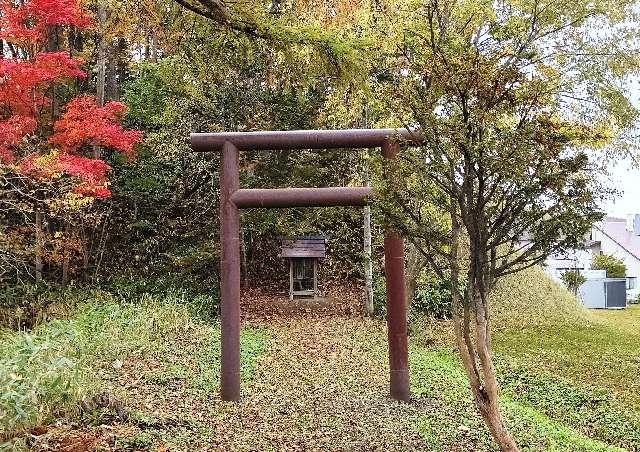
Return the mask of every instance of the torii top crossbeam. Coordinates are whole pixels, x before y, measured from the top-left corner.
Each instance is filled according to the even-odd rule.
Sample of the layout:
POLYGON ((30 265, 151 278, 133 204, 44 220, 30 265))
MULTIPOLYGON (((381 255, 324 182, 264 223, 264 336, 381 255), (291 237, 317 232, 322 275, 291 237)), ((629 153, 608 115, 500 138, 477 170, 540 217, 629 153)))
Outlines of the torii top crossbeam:
POLYGON ((357 149, 377 147, 381 147, 387 139, 393 139, 415 143, 422 142, 422 135, 417 131, 410 128, 404 128, 394 129, 389 128, 385 129, 355 129, 333 130, 303 130, 281 131, 235 132, 207 133, 191 133, 191 143, 193 150, 198 152, 221 151, 226 142, 230 142, 239 150, 283 150, 306 149, 329 149, 346 148, 357 149))

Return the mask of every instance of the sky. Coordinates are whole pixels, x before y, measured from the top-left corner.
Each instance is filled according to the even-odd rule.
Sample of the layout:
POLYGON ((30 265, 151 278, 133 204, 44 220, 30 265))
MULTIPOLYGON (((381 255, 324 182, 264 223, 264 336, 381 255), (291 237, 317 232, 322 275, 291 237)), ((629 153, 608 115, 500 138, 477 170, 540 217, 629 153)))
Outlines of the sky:
MULTIPOLYGON (((612 201, 606 202, 601 206, 608 215, 617 217, 624 218, 632 214, 640 214, 640 168, 634 168, 630 161, 626 160, 618 163, 609 167, 610 173, 610 177, 609 186, 617 189, 621 193, 612 201)), ((631 76, 627 83, 628 94, 631 102, 636 108, 640 108, 640 79, 636 76, 631 76)))
POLYGON ((606 202, 602 207, 608 215, 625 218, 630 214, 640 214, 640 169, 634 168, 628 161, 623 161, 610 168, 612 186, 616 188, 621 192, 614 200, 606 202))

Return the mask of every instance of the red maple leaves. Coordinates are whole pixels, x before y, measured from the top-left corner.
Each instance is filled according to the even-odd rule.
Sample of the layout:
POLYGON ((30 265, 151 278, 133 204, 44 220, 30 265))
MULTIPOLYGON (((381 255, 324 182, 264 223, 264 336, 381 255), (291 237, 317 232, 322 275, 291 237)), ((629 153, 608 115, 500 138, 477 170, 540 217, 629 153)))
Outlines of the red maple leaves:
POLYGON ((0 0, 0 9, 2 13, 0 17, 0 39, 5 39, 14 42, 35 42, 43 40, 46 35, 47 27, 62 25, 72 25, 78 28, 86 28, 92 24, 92 20, 83 10, 78 0, 31 0, 17 3, 11 0, 0 0))
POLYGON ((108 147, 121 152, 131 159, 136 157, 134 146, 141 141, 142 132, 134 130, 125 130, 120 122, 126 108, 121 102, 109 102, 101 108, 92 96, 82 95, 71 100, 66 106, 64 114, 52 123, 53 133, 46 139, 47 130, 51 129, 50 90, 56 84, 75 77, 86 77, 81 67, 84 61, 70 56, 68 52, 54 52, 32 51, 40 48, 52 26, 74 26, 80 29, 89 26, 92 21, 82 8, 78 0, 29 0, 18 3, 8 0, 0 0, 0 38, 9 43, 14 57, 8 58, 0 51, 0 164, 14 163, 19 160, 16 153, 26 138, 39 138, 57 148, 43 153, 31 153, 18 162, 17 166, 23 173, 40 180, 68 175, 78 180, 72 191, 88 196, 105 197, 110 195, 106 174, 111 168, 103 160, 84 157, 82 153, 94 146, 108 147))
POLYGON ((29 60, 0 58, 0 107, 8 113, 3 119, 0 115, 0 163, 14 161, 15 157, 11 149, 17 145, 26 136, 36 130, 41 109, 50 103, 50 99, 46 96, 46 92, 54 82, 70 77, 84 77, 84 72, 80 70, 81 60, 72 58, 65 52, 38 53, 33 59, 29 60))
POLYGON ((123 153, 131 159, 135 158, 134 145, 141 140, 142 132, 135 130, 124 130, 119 121, 126 108, 123 103, 114 101, 106 103, 103 107, 98 106, 92 96, 77 96, 67 104, 67 109, 61 118, 54 125, 54 133, 48 141, 59 146, 64 152, 76 152, 85 145, 110 147, 123 153))
POLYGON ((71 58, 66 52, 40 52, 31 60, 0 58, 0 104, 14 115, 33 116, 37 115, 40 108, 45 105, 49 104, 50 100, 45 94, 52 84, 65 78, 80 77, 85 77, 85 73, 80 68, 83 60, 71 58))
POLYGON ((111 192, 107 187, 108 180, 106 174, 111 168, 107 163, 100 159, 93 159, 64 152, 55 152, 43 156, 36 153, 30 154, 21 161, 19 166, 21 171, 38 180, 50 180, 65 174, 70 176, 77 177, 80 181, 73 187, 73 192, 84 195, 102 198, 110 196, 111 192))
POLYGON ((13 115, 5 120, 0 120, 0 163, 5 162, 11 162, 15 161, 15 156, 9 147, 17 144, 22 138, 36 129, 37 123, 33 116, 13 115))

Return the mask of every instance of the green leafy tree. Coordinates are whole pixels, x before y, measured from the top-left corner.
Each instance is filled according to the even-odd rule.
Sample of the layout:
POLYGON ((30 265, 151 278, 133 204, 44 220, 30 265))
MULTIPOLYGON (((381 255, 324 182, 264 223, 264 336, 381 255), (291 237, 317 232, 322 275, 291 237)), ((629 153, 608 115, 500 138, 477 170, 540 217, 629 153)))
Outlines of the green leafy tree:
POLYGON ((577 270, 569 270, 571 271, 566 271, 561 275, 561 279, 567 288, 576 296, 578 290, 581 285, 585 283, 587 279, 577 270))
POLYGON ((632 2, 514 0, 501 2, 452 1, 429 1, 409 4, 390 19, 398 35, 387 37, 398 50, 388 62, 389 100, 397 99, 394 110, 404 115, 404 123, 420 125, 424 146, 403 151, 394 164, 383 164, 379 190, 385 197, 379 206, 386 220, 402 231, 424 253, 434 270, 451 279, 451 287, 459 287, 464 275, 466 290, 453 292, 453 317, 457 346, 470 381, 474 402, 501 450, 518 451, 517 443, 505 425, 499 405, 499 391, 491 344, 491 313, 488 294, 499 278, 542 262, 550 254, 577 246, 594 221, 602 217, 596 205, 605 191, 597 182, 597 167, 588 156, 631 150, 635 144, 626 136, 639 114, 629 101, 620 78, 638 69, 633 37, 637 32, 632 2), (596 36, 590 31, 596 24, 607 29, 606 36, 596 36))
POLYGON ((591 267, 595 270, 605 270, 608 278, 625 278, 627 269, 622 259, 620 259, 612 255, 606 254, 598 254, 593 256, 591 267))
MULTIPOLYGON (((110 250, 106 257, 130 269, 131 250, 137 255, 134 265, 161 273, 178 269, 216 277, 218 174, 215 154, 199 154, 191 152, 188 138, 191 131, 297 129, 324 127, 325 122, 320 116, 335 78, 333 71, 305 73, 305 53, 292 48, 275 49, 271 44, 229 31, 222 32, 208 21, 196 19, 190 33, 181 42, 179 51, 158 61, 138 64, 124 90, 124 97, 129 107, 128 124, 147 131, 137 166, 117 169, 121 176, 113 182, 114 197, 112 227, 106 234, 110 250)), ((331 254, 339 258, 325 260, 322 269, 335 276, 353 275, 361 266, 360 211, 352 209, 288 209, 281 211, 248 210, 242 213, 243 265, 244 275, 254 283, 285 263, 278 256, 279 237, 320 232, 339 239, 330 241, 331 254)), ((351 184, 359 169, 360 155, 338 151, 324 152, 242 152, 241 157, 241 183, 243 187, 321 186, 351 184)))

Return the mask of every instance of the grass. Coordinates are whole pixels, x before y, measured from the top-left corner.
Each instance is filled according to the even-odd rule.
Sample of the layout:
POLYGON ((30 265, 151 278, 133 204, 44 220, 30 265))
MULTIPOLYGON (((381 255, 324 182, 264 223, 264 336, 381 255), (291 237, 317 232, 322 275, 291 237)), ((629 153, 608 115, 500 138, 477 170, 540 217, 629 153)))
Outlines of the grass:
MULTIPOLYGON (((134 303, 123 302, 107 292, 96 291, 89 294, 86 301, 76 306, 73 318, 43 323, 30 332, 3 331, 0 335, 0 385, 3 389, 0 399, 0 442, 17 436, 22 438, 13 445, 26 447, 24 434, 34 427, 45 425, 58 418, 76 418, 93 413, 81 413, 81 400, 96 394, 107 392, 117 399, 126 400, 134 388, 132 383, 140 379, 169 388, 177 381, 185 382, 184 390, 210 397, 218 389, 219 335, 219 324, 201 313, 206 312, 206 298, 186 299, 180 292, 170 293, 163 297, 143 296, 134 303)), ((250 379, 255 369, 255 360, 262 352, 266 338, 264 328, 247 328, 242 333, 243 378, 250 379)))
MULTIPOLYGON (((505 416, 520 444, 534 450, 606 450, 618 447, 631 450, 640 450, 640 312, 640 306, 633 306, 623 311, 593 311, 584 309, 570 293, 550 280, 541 269, 535 268, 504 279, 492 293, 494 328, 494 346, 499 376, 502 385, 505 416)), ((412 371, 416 392, 436 397, 443 388, 431 387, 429 382, 441 382, 446 387, 444 405, 457 407, 448 422, 463 425, 473 419, 472 432, 484 430, 469 401, 468 383, 452 347, 450 325, 445 322, 426 322, 413 338, 412 371)), ((460 440, 460 434, 445 429, 437 437, 440 444, 453 444, 460 440)), ((483 433, 471 442, 480 449, 490 447, 490 442, 483 433)), ((425 435, 432 438, 436 431, 433 424, 423 420, 427 427, 425 435)))
POLYGON ((3 389, 0 398, 0 441, 18 430, 44 422, 47 418, 69 411, 74 403, 82 397, 88 384, 86 374, 69 353, 77 336, 75 330, 62 322, 54 322, 41 332, 8 337, 3 340, 0 361, 0 385, 3 389))
POLYGON ((543 412, 592 437, 633 450, 640 450, 640 305, 631 305, 626 311, 586 310, 577 304, 566 290, 556 285, 537 270, 515 276, 496 290, 494 303, 509 300, 512 319, 505 315, 499 318, 499 327, 494 339, 494 347, 500 364, 505 390, 516 394, 517 398, 535 406, 543 412), (531 306, 532 292, 538 301, 531 306), (563 300, 564 307, 558 307, 559 300, 563 300))
POLYGON ((494 331, 498 332, 503 329, 514 330, 525 328, 555 327, 559 325, 579 326, 593 322, 594 318, 592 311, 586 310, 570 292, 550 279, 541 267, 533 267, 518 273, 510 275, 500 280, 490 296, 494 331))
MULTIPOLYGON (((604 451, 625 448, 637 450, 639 442, 640 423, 611 398, 601 391, 590 391, 574 387, 551 377, 536 375, 513 375, 500 367, 499 372, 502 376, 502 405, 506 420, 517 440, 524 450, 604 451)), ((417 428, 428 442, 446 449, 465 444, 471 449, 484 450, 492 448, 492 442, 471 402, 467 378, 455 354, 450 349, 413 347, 411 353, 412 391, 416 396, 429 399, 434 408, 421 417, 417 428)))
MULTIPOLYGON (((451 341, 450 324, 417 319, 412 325, 410 356, 413 404, 396 404, 387 397, 387 353, 384 321, 323 315, 268 315, 244 327, 241 338, 243 403, 227 404, 218 400, 219 324, 207 314, 208 300, 170 291, 163 295, 144 295, 129 303, 109 292, 93 291, 74 306, 72 317, 43 323, 30 332, 0 332, 0 422, 3 438, 11 441, 11 447, 61 450, 75 443, 105 450, 293 450, 307 448, 321 450, 492 450, 496 449, 471 401, 468 382, 451 341), (80 410, 80 399, 105 392, 124 402, 130 416, 126 421, 114 420, 114 411, 108 407, 80 410), (31 430, 44 425, 45 434, 31 430)), ((639 347, 640 306, 617 312, 584 310, 567 291, 549 281, 538 268, 503 280, 493 293, 496 361, 502 388, 502 405, 506 422, 524 450, 581 451, 640 450, 639 347)))
MULTIPOLYGON (((521 367, 537 372, 543 370, 548 373, 562 375, 570 382, 580 385, 597 385, 604 388, 623 403, 640 412, 640 341, 640 335, 636 333, 628 333, 613 327, 608 322, 601 324, 569 325, 560 325, 556 327, 530 328, 504 331, 497 335, 494 343, 496 351, 507 359, 513 367, 521 367)), ((640 310, 634 309, 639 318, 640 310)))

